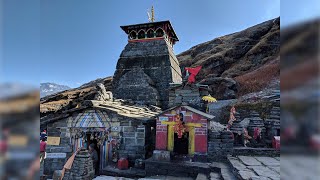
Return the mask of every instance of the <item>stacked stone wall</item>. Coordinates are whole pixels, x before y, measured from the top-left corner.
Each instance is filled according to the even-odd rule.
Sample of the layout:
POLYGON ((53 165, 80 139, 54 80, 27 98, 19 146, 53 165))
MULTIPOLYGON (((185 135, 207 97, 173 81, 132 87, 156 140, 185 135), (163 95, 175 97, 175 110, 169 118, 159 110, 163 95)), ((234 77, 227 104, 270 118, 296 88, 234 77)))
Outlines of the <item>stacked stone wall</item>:
POLYGON ((44 162, 44 174, 49 174, 47 175, 53 174, 55 170, 62 170, 64 165, 69 157, 72 155, 72 147, 70 143, 70 139, 68 135, 67 121, 68 120, 65 119, 58 121, 47 125, 47 128, 48 136, 55 137, 60 137, 60 142, 59 146, 47 145, 46 149, 46 153, 65 153, 67 157, 63 158, 46 158, 44 162))
POLYGON ((234 144, 233 136, 232 132, 228 131, 217 132, 213 131, 209 131, 208 136, 208 159, 214 161, 225 158, 228 155, 232 155, 233 153, 233 142, 234 144))

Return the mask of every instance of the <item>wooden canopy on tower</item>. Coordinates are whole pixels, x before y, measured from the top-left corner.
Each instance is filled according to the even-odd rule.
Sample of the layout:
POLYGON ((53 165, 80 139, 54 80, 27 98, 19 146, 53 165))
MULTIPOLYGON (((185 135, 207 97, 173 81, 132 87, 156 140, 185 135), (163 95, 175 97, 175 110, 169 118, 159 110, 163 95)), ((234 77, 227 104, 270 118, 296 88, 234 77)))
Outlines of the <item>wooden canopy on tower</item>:
POLYGON ((167 35, 167 38, 173 42, 173 44, 179 40, 172 26, 170 21, 166 20, 168 21, 151 22, 147 23, 130 25, 124 26, 120 26, 123 31, 127 34, 128 34, 129 38, 134 39, 143 39, 148 38, 148 36, 150 34, 152 35, 153 32, 154 36, 149 37, 149 38, 159 37, 155 34, 160 31, 162 31, 165 33, 162 35, 167 35), (141 38, 140 36, 139 38, 139 34, 142 34, 141 38), (142 35, 145 34, 145 37, 142 35))

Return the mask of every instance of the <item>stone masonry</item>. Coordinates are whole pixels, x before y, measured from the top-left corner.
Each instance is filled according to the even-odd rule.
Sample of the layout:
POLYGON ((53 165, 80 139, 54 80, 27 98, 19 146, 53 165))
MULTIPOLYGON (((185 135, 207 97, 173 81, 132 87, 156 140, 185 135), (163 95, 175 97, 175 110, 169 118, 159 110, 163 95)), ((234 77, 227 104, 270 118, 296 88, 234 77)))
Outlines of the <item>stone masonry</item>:
POLYGON ((81 150, 81 151, 77 153, 73 162, 72 166, 70 170, 66 170, 63 180, 87 180, 92 179, 94 178, 94 174, 93 163, 89 153, 87 150, 81 150))
MULTIPOLYGON (((88 109, 73 113, 71 117, 61 119, 52 123, 47 124, 48 136, 56 137, 60 137, 60 144, 57 146, 47 146, 47 153, 66 153, 66 158, 49 158, 45 159, 44 164, 44 174, 52 175, 55 170, 61 170, 69 157, 71 156, 74 149, 73 144, 71 144, 72 135, 71 131, 75 125, 75 119, 81 119, 82 116, 87 116, 92 118, 96 112, 107 115, 107 119, 110 124, 111 131, 110 134, 114 139, 119 139, 121 143, 118 152, 119 157, 125 157, 129 159, 130 165, 133 165, 136 159, 144 159, 148 157, 148 153, 153 151, 152 139, 154 139, 154 135, 151 130, 151 126, 154 126, 155 120, 142 120, 124 116, 118 114, 107 109, 107 105, 104 106, 105 110, 88 109)), ((144 111, 140 111, 140 113, 147 113, 144 111)), ((113 104, 113 108, 117 107, 113 104)), ((130 106, 126 106, 127 110, 130 106)))
POLYGON ((163 108, 167 108, 169 99, 169 83, 179 83, 182 81, 179 63, 174 53, 172 48, 165 39, 158 39, 160 40, 133 42, 129 42, 121 54, 117 64, 113 80, 113 93, 115 98, 126 99, 131 99, 139 103, 143 103, 153 105, 159 105, 163 108), (157 101, 150 101, 155 100, 157 101))
POLYGON ((215 161, 220 158, 221 159, 225 158, 228 155, 232 155, 233 153, 233 145, 234 141, 233 136, 231 131, 223 131, 219 132, 215 131, 209 131, 208 138, 208 159, 211 160, 215 160, 215 161))
POLYGON ((170 85, 169 98, 169 106, 171 107, 183 105, 187 105, 203 111, 205 111, 205 102, 200 98, 209 94, 207 89, 205 88, 201 88, 195 85, 189 85, 185 86, 182 84, 172 84, 170 85))

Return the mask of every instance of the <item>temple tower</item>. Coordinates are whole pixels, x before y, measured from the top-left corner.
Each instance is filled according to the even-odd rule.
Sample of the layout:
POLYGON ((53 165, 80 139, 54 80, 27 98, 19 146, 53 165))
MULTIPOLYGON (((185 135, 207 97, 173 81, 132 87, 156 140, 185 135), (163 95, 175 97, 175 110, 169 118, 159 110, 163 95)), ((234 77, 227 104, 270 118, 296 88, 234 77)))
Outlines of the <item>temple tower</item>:
POLYGON ((122 30, 128 35, 128 43, 123 50, 117 63, 116 69, 113 80, 113 93, 115 98, 126 99, 131 99, 138 103, 159 106, 163 108, 168 108, 169 94, 169 87, 170 83, 179 83, 182 81, 179 63, 173 51, 173 46, 179 40, 169 20, 157 22, 150 21, 149 23, 121 26, 122 30))

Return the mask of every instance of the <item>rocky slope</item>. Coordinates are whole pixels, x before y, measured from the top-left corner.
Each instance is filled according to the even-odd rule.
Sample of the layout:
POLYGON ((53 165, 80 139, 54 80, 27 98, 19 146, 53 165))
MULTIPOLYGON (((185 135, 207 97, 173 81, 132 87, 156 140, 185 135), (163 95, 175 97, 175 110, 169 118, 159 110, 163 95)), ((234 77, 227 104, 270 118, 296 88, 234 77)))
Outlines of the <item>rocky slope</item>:
MULTIPOLYGON (((266 68, 270 69, 272 78, 279 79, 280 71, 279 67, 280 35, 280 18, 276 18, 254 26, 239 32, 223 36, 207 42, 198 45, 178 55, 181 68, 188 67, 202 66, 203 67, 197 78, 200 83, 210 85, 212 91, 212 95, 219 99, 226 99, 235 98, 239 89, 238 83, 242 83, 241 78, 236 78, 253 71, 266 65, 272 61, 278 67, 266 68)), ((261 90, 261 86, 251 90, 249 89, 241 89, 242 94, 251 92, 261 90)), ((262 85, 269 83, 270 79, 269 80, 262 85)))
POLYGON ((53 94, 63 91, 70 89, 70 87, 64 85, 60 85, 55 83, 41 83, 40 86, 40 97, 43 97, 53 94))
MULTIPOLYGON (((279 73, 280 75, 279 64, 280 60, 279 55, 280 27, 280 18, 276 18, 262 23, 239 32, 217 38, 213 40, 198 45, 182 53, 177 56, 182 70, 186 67, 193 67, 201 65, 203 68, 197 77, 199 83, 209 85, 212 90, 211 95, 215 97, 219 100, 235 98, 239 95, 258 91, 275 81, 279 81, 279 73), (270 77, 266 78, 263 74, 259 75, 259 72, 269 73, 270 77)), ((83 100, 91 98, 95 92, 95 84, 101 82, 105 85, 107 90, 111 90, 112 77, 108 77, 92 81, 78 88, 69 90, 42 98, 40 108, 42 115, 57 111, 74 107, 83 100)))

